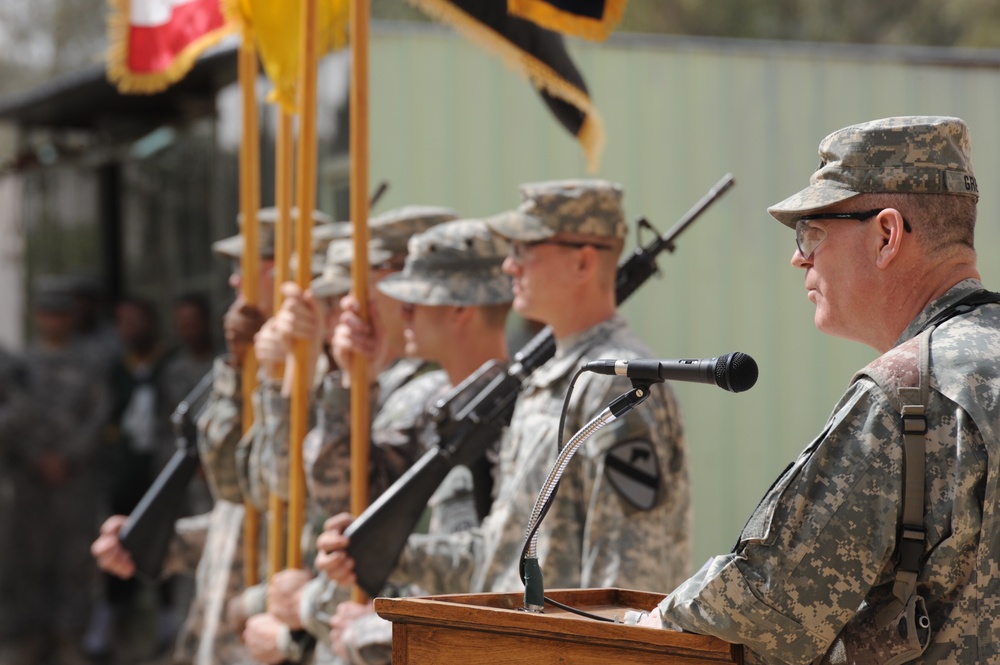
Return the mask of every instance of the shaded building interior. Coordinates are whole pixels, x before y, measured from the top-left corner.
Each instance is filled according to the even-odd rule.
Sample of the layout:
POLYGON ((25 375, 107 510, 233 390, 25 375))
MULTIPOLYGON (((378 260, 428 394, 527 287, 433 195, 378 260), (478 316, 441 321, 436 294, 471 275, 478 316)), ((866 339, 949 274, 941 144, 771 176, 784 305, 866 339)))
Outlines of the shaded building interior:
MULTIPOLYGON (((227 284, 231 266, 211 255, 210 242, 237 232, 239 142, 241 122, 235 45, 228 44, 209 51, 181 81, 153 95, 121 95, 106 79, 103 65, 94 66, 0 100, 0 121, 13 128, 14 145, 8 159, 0 163, 0 196, 7 210, 5 275, 11 275, 0 298, 8 318, 19 311, 24 338, 28 336, 32 288, 42 276, 87 274, 100 282, 107 304, 124 295, 142 296, 165 310, 178 295, 197 291, 210 297, 214 317, 219 318, 234 295, 227 284)), ((347 59, 345 54, 331 54, 320 65, 318 207, 338 219, 348 219, 347 59)), ((258 82, 261 135, 261 203, 265 206, 273 203, 275 107, 265 101, 269 85, 262 75, 258 82)))

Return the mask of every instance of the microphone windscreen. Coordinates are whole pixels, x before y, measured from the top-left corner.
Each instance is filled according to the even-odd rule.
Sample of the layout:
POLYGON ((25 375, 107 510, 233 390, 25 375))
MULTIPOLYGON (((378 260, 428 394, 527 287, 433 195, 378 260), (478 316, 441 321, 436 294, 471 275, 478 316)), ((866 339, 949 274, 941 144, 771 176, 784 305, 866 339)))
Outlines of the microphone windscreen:
POLYGON ((742 352, 733 352, 720 357, 715 368, 716 385, 731 392, 742 392, 748 390, 754 386, 758 378, 758 365, 752 357, 742 352))

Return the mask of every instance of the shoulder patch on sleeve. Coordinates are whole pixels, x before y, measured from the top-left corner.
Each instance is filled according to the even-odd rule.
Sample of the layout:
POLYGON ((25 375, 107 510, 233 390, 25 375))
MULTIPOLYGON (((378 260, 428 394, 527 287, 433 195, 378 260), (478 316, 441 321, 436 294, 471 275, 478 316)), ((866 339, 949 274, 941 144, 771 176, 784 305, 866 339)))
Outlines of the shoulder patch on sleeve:
POLYGON ((609 450, 605 457, 605 473, 610 483, 623 499, 640 510, 649 510, 655 506, 661 481, 656 451, 650 440, 632 440, 621 443, 609 450))

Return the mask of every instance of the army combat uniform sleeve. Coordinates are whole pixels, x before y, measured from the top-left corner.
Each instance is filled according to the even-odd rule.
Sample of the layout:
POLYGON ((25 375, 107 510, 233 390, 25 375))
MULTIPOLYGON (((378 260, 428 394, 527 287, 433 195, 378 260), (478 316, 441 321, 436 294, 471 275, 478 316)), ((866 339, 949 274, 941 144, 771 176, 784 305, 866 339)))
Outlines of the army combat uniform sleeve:
POLYGON ((175 574, 185 574, 193 576, 205 547, 208 529, 211 521, 211 512, 178 519, 175 523, 175 533, 170 542, 166 556, 164 560, 162 576, 166 577, 175 574))
POLYGON ((665 626, 711 635, 746 645, 766 659, 784 662, 806 662, 823 653, 874 585, 891 580, 891 571, 886 571, 894 548, 901 507, 898 499, 902 478, 899 428, 888 400, 872 385, 859 383, 844 397, 825 431, 786 471, 752 515, 733 554, 715 557, 659 605, 665 626))
MULTIPOLYGON (((443 372, 438 370, 421 374, 386 395, 380 387, 373 387, 373 403, 381 402, 372 422, 370 440, 370 496, 374 499, 400 477, 425 451, 426 409, 430 397, 436 395, 448 380, 443 372)), ((334 372, 325 379, 323 401, 316 426, 305 439, 304 451, 307 481, 311 497, 327 515, 332 515, 349 509, 350 485, 349 471, 350 447, 350 393, 339 384, 339 373, 334 372)))
POLYGON ((213 365, 213 386, 204 410, 198 420, 198 448, 203 468, 214 498, 242 504, 243 498, 239 487, 236 463, 236 450, 242 435, 242 401, 240 372, 227 363, 225 357, 218 357, 213 365))

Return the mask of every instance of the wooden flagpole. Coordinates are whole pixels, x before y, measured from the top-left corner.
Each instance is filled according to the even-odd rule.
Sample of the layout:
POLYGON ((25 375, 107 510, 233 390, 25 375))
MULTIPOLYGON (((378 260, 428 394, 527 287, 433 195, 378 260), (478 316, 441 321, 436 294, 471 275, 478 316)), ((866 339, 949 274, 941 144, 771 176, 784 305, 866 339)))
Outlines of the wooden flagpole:
MULTIPOLYGON (((351 45, 350 106, 349 113, 350 137, 350 208, 353 227, 354 257, 352 264, 352 279, 354 294, 359 303, 361 319, 371 321, 368 304, 368 148, 368 44, 370 5, 369 0, 351 0, 349 21, 351 45)), ((366 358, 359 354, 354 357, 351 374, 351 512, 357 516, 367 507, 369 499, 369 455, 370 417, 368 363, 366 358)), ((353 593, 355 602, 365 602, 365 594, 356 586, 353 593)))
MULTIPOLYGON (((256 53, 252 43, 244 36, 239 50, 238 61, 238 72, 242 101, 242 127, 240 157, 240 204, 244 245, 241 257, 241 289, 243 297, 249 303, 255 305, 259 302, 259 241, 257 212, 259 208, 259 128, 257 112, 256 83, 258 68, 256 53)), ((257 542, 259 530, 259 514, 249 500, 245 500, 243 551, 244 555, 244 581, 248 587, 257 584, 259 565, 257 542)), ((252 395, 256 381, 256 360, 252 349, 247 351, 243 360, 242 375, 242 427, 245 435, 253 425, 252 395)))
MULTIPOLYGON (((292 228, 291 212, 294 162, 293 157, 293 114, 279 104, 275 151, 275 203, 276 207, 274 305, 276 312, 282 303, 281 286, 290 279, 292 228)), ((277 492, 272 492, 269 496, 268 561, 268 575, 272 576, 284 568, 286 551, 285 542, 286 503, 277 492)), ((280 380, 284 375, 284 366, 276 368, 274 378, 280 380)))
MULTIPOLYGON (((297 257, 296 282, 303 291, 309 287, 311 280, 312 232, 312 213, 315 208, 317 147, 316 124, 318 47, 317 43, 318 13, 317 0, 302 0, 300 72, 298 79, 299 123, 297 165, 297 204, 296 247, 297 257)), ((287 566, 295 568, 302 568, 301 538, 305 514, 305 491, 302 443, 307 432, 310 388, 309 381, 310 373, 306 365, 310 360, 310 340, 296 340, 294 351, 294 374, 291 404, 289 453, 289 493, 287 547, 287 566)))

